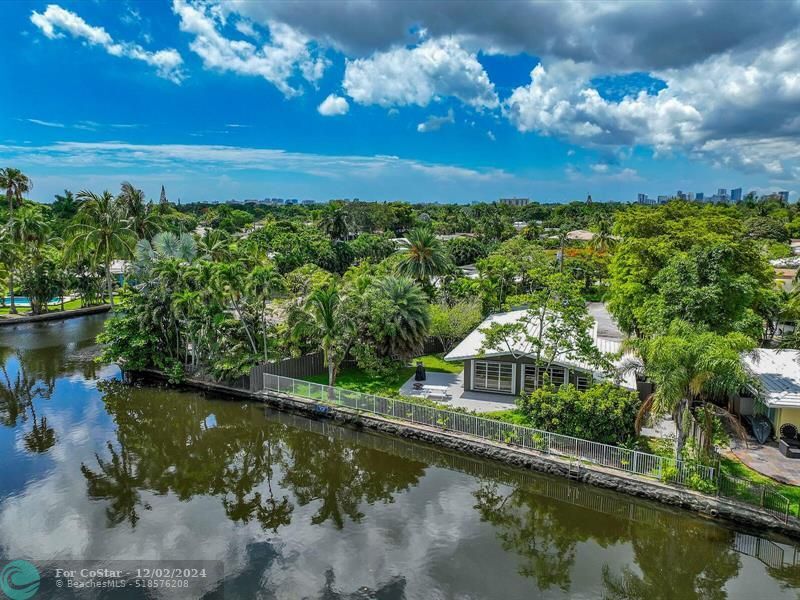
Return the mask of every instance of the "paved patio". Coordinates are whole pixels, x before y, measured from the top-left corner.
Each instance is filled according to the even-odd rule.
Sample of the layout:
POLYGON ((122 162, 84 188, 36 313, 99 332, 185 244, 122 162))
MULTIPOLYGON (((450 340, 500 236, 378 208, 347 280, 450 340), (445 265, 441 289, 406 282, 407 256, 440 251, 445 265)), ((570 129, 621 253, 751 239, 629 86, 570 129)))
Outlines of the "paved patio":
MULTIPOLYGON (((476 392, 464 390, 464 371, 458 374, 427 371, 427 380, 421 383, 429 385, 447 386, 450 399, 443 401, 437 397, 432 399, 454 407, 458 407, 477 412, 490 412, 515 408, 515 397, 507 395, 476 392)), ((401 387, 399 391, 401 395, 409 397, 423 397, 423 393, 413 388, 415 382, 413 374, 401 387)))
POLYGON ((729 452, 746 465, 764 475, 786 484, 795 485, 800 485, 800 459, 789 459, 780 453, 776 442, 769 442, 763 445, 758 444, 755 440, 749 439, 746 444, 741 441, 732 440, 732 447, 729 452))

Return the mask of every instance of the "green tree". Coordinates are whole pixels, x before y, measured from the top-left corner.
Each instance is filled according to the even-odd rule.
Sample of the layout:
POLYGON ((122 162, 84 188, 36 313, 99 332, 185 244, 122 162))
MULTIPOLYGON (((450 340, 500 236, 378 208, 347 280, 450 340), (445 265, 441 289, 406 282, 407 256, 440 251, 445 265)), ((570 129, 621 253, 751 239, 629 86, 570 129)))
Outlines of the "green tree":
POLYGON ((116 258, 125 259, 132 255, 135 238, 134 234, 120 202, 114 198, 110 192, 106 191, 99 195, 85 190, 78 194, 80 205, 74 222, 68 230, 69 235, 68 250, 69 254, 85 256, 90 259, 92 265, 103 265, 105 274, 106 291, 110 304, 114 305, 111 263, 116 258))
POLYGON ((672 414, 678 433, 676 444, 676 457, 681 457, 686 437, 685 417, 687 411, 693 402, 707 402, 714 399, 724 399, 746 386, 751 380, 741 360, 742 354, 753 350, 755 345, 752 339, 740 333, 718 334, 682 321, 677 320, 672 322, 664 334, 648 338, 637 338, 627 341, 628 346, 641 360, 641 364, 631 363, 626 368, 644 369, 646 375, 655 386, 655 391, 642 405, 637 421, 637 428, 647 414, 672 414))
POLYGON ((307 318, 297 323, 296 332, 302 335, 310 337, 323 352, 325 365, 328 369, 328 386, 334 386, 339 368, 347 353, 352 341, 353 324, 343 305, 339 291, 335 285, 322 288, 317 288, 310 293, 304 305, 304 311, 307 318))
POLYGON ((23 196, 31 191, 33 186, 32 181, 18 169, 10 167, 0 169, 0 188, 6 189, 6 196, 9 213, 9 220, 13 218, 14 214, 14 209, 22 205, 23 200, 23 196))
POLYGON ((248 297, 256 307, 257 316, 261 329, 263 356, 264 361, 268 361, 268 351, 267 326, 269 318, 269 310, 271 301, 285 289, 285 283, 283 278, 272 263, 264 265, 260 265, 248 274, 245 284, 248 297))
POLYGON ((440 303, 431 305, 430 310, 431 323, 428 334, 440 342, 445 353, 450 351, 459 342, 471 332, 481 321, 483 316, 480 303, 473 300, 461 300, 452 305, 440 303))
POLYGON ((425 285, 430 285, 432 277, 444 275, 450 270, 451 264, 446 250, 441 242, 428 227, 413 229, 408 235, 409 245, 408 249, 404 251, 399 266, 400 273, 409 277, 425 285))
POLYGON ((139 239, 144 239, 149 238, 158 228, 158 219, 155 211, 153 211, 145 200, 145 195, 143 191, 134 187, 130 182, 122 182, 121 189, 118 199, 129 222, 130 227, 139 239))

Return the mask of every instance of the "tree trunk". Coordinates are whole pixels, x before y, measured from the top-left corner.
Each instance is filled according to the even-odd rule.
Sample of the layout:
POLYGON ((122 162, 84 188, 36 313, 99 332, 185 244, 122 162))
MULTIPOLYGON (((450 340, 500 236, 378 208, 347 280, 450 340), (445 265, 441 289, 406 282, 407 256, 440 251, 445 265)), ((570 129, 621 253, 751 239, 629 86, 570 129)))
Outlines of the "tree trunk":
POLYGON ((113 292, 111 276, 110 267, 110 261, 107 261, 105 266, 106 270, 106 285, 109 302, 113 308, 114 305, 113 292))
POLYGON ((675 421, 677 432, 675 455, 676 460, 680 460, 686 439, 684 424, 684 419, 686 415, 686 411, 688 410, 688 399, 683 399, 678 406, 675 416, 675 421))
POLYGON ((9 286, 10 308, 10 314, 17 314, 17 311, 15 303, 14 282, 14 271, 12 266, 9 273, 9 286))

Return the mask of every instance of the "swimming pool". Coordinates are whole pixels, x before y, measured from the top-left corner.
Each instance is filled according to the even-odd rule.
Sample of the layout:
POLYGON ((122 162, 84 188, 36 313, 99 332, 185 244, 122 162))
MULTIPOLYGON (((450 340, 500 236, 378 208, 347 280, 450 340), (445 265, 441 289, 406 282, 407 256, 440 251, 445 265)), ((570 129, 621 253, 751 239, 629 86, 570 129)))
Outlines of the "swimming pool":
MULTIPOLYGON (((25 296, 15 296, 14 298, 15 306, 21 307, 30 306, 30 298, 25 296)), ((55 297, 50 300, 48 304, 60 303, 60 297, 55 297)), ((6 296, 3 303, 7 306, 10 306, 10 296, 6 296)))

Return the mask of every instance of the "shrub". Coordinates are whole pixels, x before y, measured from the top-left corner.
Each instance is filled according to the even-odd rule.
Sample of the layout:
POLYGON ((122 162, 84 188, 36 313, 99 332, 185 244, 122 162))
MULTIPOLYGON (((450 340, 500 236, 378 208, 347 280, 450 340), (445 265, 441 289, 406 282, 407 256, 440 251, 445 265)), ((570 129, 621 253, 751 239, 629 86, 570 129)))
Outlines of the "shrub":
POLYGON ((557 433, 609 444, 620 444, 629 443, 635 436, 635 419, 639 406, 637 393, 618 388, 608 381, 594 386, 582 393, 572 385, 561 386, 558 390, 552 386, 542 387, 520 400, 519 408, 528 418, 533 427, 557 433))

